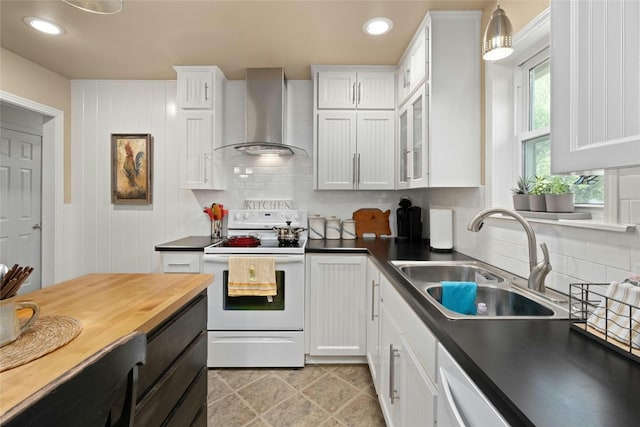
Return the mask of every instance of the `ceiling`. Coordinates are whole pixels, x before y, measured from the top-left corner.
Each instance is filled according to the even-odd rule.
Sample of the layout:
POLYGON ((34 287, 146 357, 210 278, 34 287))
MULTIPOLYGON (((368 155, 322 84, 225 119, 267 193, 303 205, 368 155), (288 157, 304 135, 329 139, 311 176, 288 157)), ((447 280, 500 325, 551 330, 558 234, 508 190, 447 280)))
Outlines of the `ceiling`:
POLYGON ((384 65, 397 64, 416 29, 428 10, 461 9, 483 10, 488 4, 495 4, 494 0, 387 1, 325 0, 250 1, 186 0, 125 0, 123 11, 113 15, 98 15, 84 12, 61 1, 0 0, 0 43, 2 47, 70 79, 176 79, 172 65, 218 65, 229 79, 244 79, 244 69, 251 67, 284 67, 287 79, 310 79, 310 64, 359 64, 384 65), (25 16, 36 16, 54 21, 63 26, 67 32, 65 36, 48 36, 33 30, 22 22, 25 16), (382 36, 368 36, 361 30, 365 21, 375 16, 386 16, 394 22, 392 32, 382 36))

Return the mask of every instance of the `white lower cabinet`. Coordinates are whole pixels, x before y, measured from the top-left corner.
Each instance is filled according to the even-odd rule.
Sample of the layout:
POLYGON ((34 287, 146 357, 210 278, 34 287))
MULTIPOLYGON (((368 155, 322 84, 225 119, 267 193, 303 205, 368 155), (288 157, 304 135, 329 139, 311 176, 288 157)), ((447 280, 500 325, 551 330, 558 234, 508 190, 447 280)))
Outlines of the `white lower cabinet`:
POLYGON ((309 321, 307 331, 309 343, 309 355, 314 356, 366 356, 366 277, 367 255, 333 255, 315 254, 307 256, 307 265, 310 270, 308 275, 309 281, 307 288, 309 292, 308 307, 309 321))
POLYGON ((478 388, 440 343, 439 345, 438 354, 439 371, 438 386, 438 416, 437 423, 438 427, 484 427, 488 426, 497 427, 503 426, 508 427, 509 425, 486 397, 478 388))
POLYGON ((177 252, 162 252, 162 261, 163 273, 203 273, 203 253, 201 252, 175 251, 177 252))
POLYGON ((379 346, 380 330, 379 325, 380 303, 380 271, 370 258, 367 262, 366 287, 366 302, 367 306, 366 327, 366 356, 375 390, 379 395, 380 391, 379 382, 380 351, 379 346))
POLYGON ((436 407, 437 391, 433 378, 435 363, 436 339, 393 288, 386 278, 381 275, 380 332, 380 340, 379 399, 387 426, 434 426, 436 421, 436 407), (428 357, 424 357, 425 351, 432 354, 428 357))

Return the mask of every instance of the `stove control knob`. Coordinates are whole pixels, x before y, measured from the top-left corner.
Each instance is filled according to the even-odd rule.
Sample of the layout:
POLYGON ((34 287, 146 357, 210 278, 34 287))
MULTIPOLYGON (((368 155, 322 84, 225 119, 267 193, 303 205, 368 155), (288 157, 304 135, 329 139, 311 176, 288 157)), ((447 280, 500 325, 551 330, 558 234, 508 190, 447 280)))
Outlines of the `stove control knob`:
POLYGON ((249 219, 250 215, 250 213, 249 212, 245 212, 243 216, 244 219, 249 219))
POLYGON ((234 220, 239 220, 241 216, 241 214, 240 213, 236 213, 235 215, 234 213, 234 220))

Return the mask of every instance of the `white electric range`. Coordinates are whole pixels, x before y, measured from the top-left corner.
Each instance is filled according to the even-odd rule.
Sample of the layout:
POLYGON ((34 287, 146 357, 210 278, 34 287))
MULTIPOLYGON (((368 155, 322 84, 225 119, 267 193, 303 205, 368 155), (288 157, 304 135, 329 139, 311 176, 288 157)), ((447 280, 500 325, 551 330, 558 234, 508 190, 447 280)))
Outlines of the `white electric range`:
POLYGON ((248 236, 242 241, 252 243, 249 237, 258 238, 261 243, 257 246, 225 246, 225 242, 204 248, 204 273, 214 274, 214 281, 208 290, 208 367, 304 367, 304 283, 305 275, 304 254, 307 231, 302 232, 297 245, 280 245, 274 226, 285 226, 289 220, 292 227, 307 228, 307 212, 298 210, 271 211, 259 210, 230 210, 227 222, 227 237, 248 236), (276 270, 277 295, 271 298, 260 296, 227 296, 228 261, 230 256, 251 257, 274 257, 276 270))

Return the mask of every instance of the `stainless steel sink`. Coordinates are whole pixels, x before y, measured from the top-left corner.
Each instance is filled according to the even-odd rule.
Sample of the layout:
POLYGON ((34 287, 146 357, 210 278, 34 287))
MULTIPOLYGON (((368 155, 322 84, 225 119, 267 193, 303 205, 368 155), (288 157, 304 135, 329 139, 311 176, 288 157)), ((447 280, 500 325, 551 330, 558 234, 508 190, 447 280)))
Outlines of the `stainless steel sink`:
POLYGON ((433 305, 449 319, 474 319, 478 320, 497 319, 519 319, 568 318, 568 310, 548 296, 522 287, 516 282, 527 284, 525 280, 484 263, 476 261, 389 261, 419 292, 427 302, 433 305), (470 281, 478 283, 476 303, 484 302, 488 309, 485 315, 464 315, 448 309, 441 304, 442 296, 442 290, 441 281, 470 281))

